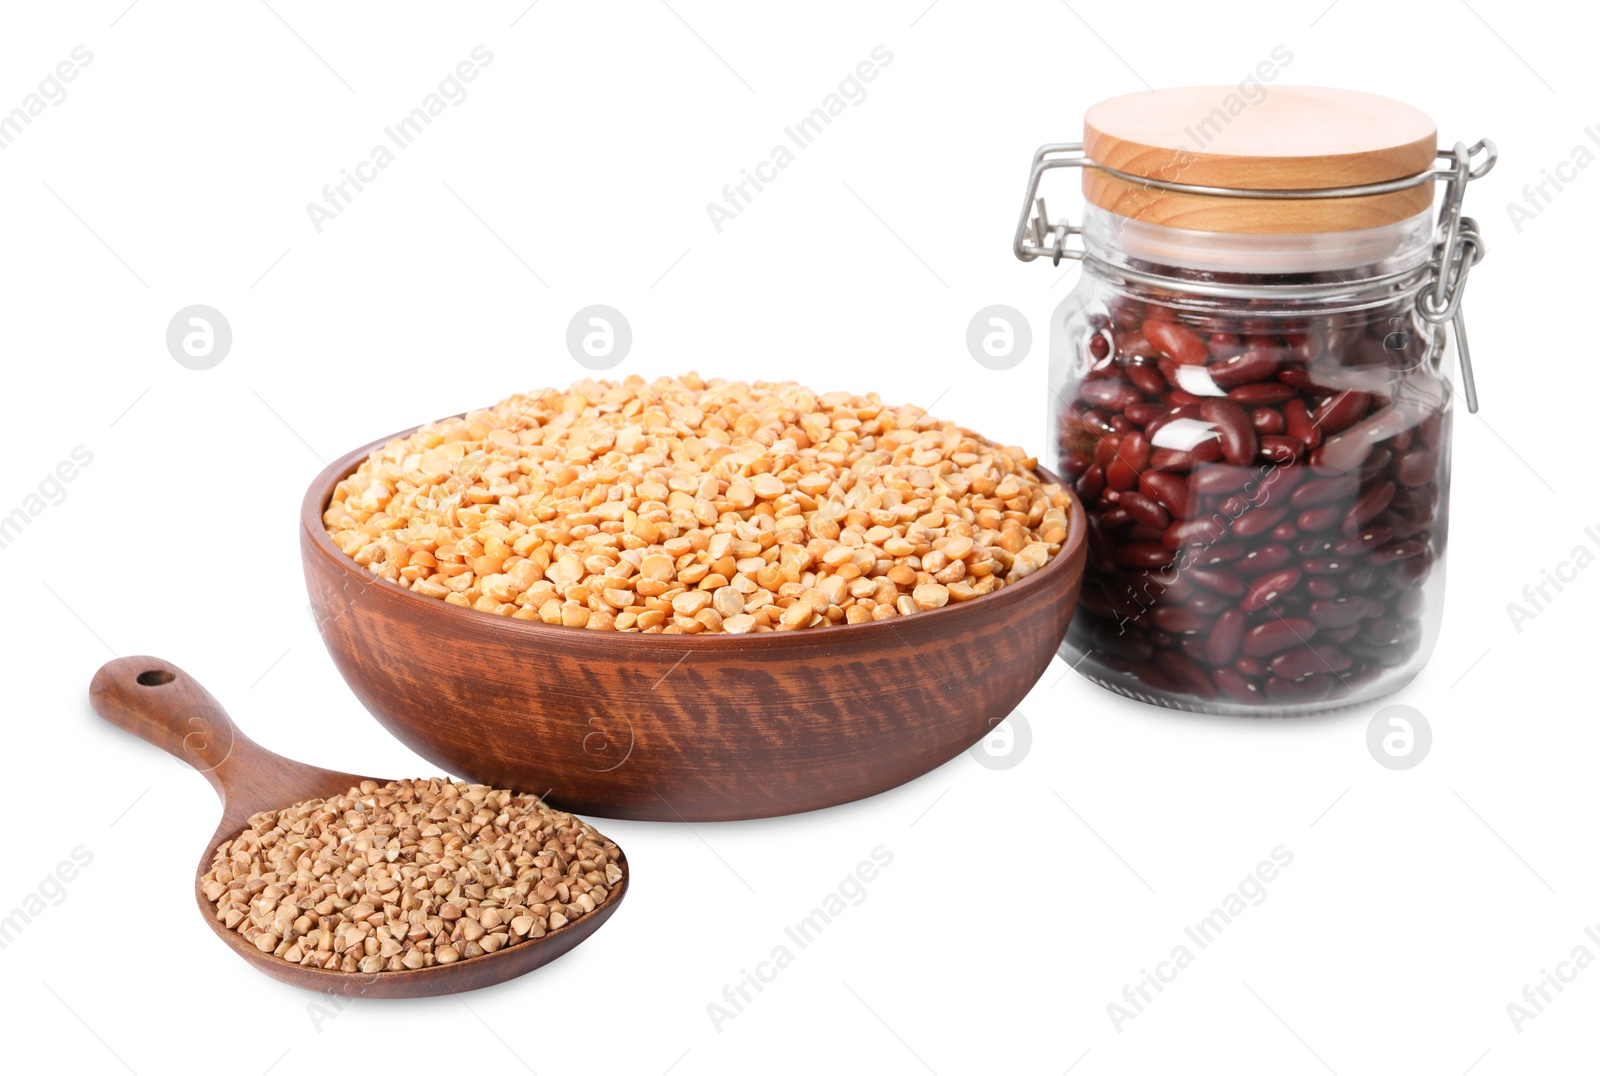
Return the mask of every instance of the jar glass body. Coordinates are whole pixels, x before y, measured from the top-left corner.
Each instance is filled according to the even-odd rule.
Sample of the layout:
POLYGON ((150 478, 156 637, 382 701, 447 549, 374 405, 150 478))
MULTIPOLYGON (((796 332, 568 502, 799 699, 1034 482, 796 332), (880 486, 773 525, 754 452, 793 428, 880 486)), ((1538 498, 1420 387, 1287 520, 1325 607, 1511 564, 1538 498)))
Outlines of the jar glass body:
POLYGON ((1144 701, 1186 710, 1268 716, 1304 714, 1358 705, 1391 693, 1409 681, 1428 659, 1441 626, 1450 460, 1450 333, 1417 314, 1416 291, 1429 285, 1430 215, 1364 231, 1290 237, 1202 233, 1132 222, 1091 205, 1085 214, 1085 271, 1051 321, 1049 464, 1076 489, 1088 517, 1090 550, 1080 603, 1061 653, 1067 662, 1104 687, 1144 701))

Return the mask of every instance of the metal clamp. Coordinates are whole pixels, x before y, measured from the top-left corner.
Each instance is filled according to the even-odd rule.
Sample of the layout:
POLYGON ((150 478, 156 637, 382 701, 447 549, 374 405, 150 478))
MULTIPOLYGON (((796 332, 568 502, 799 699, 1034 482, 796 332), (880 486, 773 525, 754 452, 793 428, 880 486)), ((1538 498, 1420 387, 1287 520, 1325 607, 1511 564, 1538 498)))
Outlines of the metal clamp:
POLYGON ((1388 181, 1353 186, 1290 190, 1259 190, 1250 188, 1202 186, 1128 174, 1084 156, 1082 143, 1054 143, 1041 146, 1033 156, 1028 186, 1013 239, 1013 253, 1022 262, 1048 257, 1055 266, 1064 258, 1083 261, 1087 251, 1067 246, 1069 238, 1083 231, 1064 217, 1052 223, 1039 188, 1044 173, 1057 168, 1093 168, 1131 184, 1164 191, 1218 197, 1281 200, 1364 197, 1409 189, 1440 179, 1447 183, 1436 224, 1429 284, 1418 291, 1416 302, 1419 315, 1431 324, 1450 322, 1456 335, 1462 379, 1469 412, 1477 412, 1478 403, 1461 301, 1469 271, 1484 256, 1485 246, 1475 220, 1462 214, 1466 185, 1490 172, 1499 156, 1493 142, 1484 138, 1469 147, 1458 141, 1450 151, 1439 151, 1437 158, 1450 164, 1388 181))

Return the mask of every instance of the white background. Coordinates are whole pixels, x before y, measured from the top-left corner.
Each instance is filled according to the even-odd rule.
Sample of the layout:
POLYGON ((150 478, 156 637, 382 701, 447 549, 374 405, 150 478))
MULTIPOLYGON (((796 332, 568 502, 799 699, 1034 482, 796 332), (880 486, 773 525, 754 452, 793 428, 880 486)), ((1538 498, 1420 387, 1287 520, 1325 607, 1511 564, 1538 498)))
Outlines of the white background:
POLYGON ((492 2, 448 15, 428 6, 115 1, 6 7, 0 19, 0 112, 14 107, 79 44, 94 60, 1 154, 0 346, 6 377, 0 515, 16 507, 80 444, 94 460, 1 556, 10 809, 0 870, 0 914, 23 903, 80 844, 94 859, 0 954, 7 1045, 77 1071, 156 1073, 344 1070, 602 1072, 1180 1072, 1208 1059, 1232 1072, 1486 1074, 1590 1069, 1600 970, 1587 969, 1519 1032, 1506 1007, 1600 926, 1593 677, 1600 567, 1587 568, 1518 632, 1506 608, 1581 545, 1600 552, 1589 394, 1596 336, 1589 291, 1600 168, 1589 168, 1519 233, 1505 209, 1598 125, 1593 14, 1571 7, 1560 21, 1513 2, 1164 4, 926 1, 765 6, 686 0, 492 2), (1448 615, 1432 664, 1399 696, 1433 724, 1432 754, 1408 772, 1380 768, 1364 746, 1370 710, 1293 723, 1195 718, 1124 701, 1053 665, 1024 703, 1032 749, 1008 770, 965 758, 870 802, 777 821, 695 826, 600 821, 634 866, 631 899, 591 942, 533 976, 466 997, 317 1010, 322 998, 271 982, 224 951, 195 915, 188 874, 217 814, 201 778, 93 716, 84 698, 91 674, 114 654, 161 654, 191 671, 263 745, 328 767, 400 776, 432 771, 378 729, 337 676, 308 618, 294 531, 300 496, 324 459, 422 421, 584 375, 563 344, 568 319, 593 302, 625 312, 635 344, 617 373, 787 376, 922 404, 998 439, 1042 448, 1046 319, 1073 279, 1008 253, 1029 155, 1040 142, 1076 139, 1087 104, 1147 85, 1237 82, 1278 44, 1293 52, 1282 81, 1362 88, 1411 101, 1436 117, 1443 140, 1496 138, 1502 163, 1469 194, 1491 250, 1468 294, 1483 414, 1457 417, 1448 615), (894 54, 868 91, 719 235, 704 210, 880 44, 894 54), (479 44, 495 57, 453 106, 318 235, 305 211, 479 44), (1106 1009, 1279 844, 1295 858, 1252 906, 1135 1020, 1116 1028, 1106 1009), (716 1026, 707 1009, 879 844, 894 863, 736 1018, 716 1026), (1021 308, 1036 327, 1032 353, 1006 373, 980 368, 963 343, 968 319, 993 302, 1021 308), (200 302, 224 312, 235 342, 214 370, 182 369, 163 342, 172 314, 200 302))

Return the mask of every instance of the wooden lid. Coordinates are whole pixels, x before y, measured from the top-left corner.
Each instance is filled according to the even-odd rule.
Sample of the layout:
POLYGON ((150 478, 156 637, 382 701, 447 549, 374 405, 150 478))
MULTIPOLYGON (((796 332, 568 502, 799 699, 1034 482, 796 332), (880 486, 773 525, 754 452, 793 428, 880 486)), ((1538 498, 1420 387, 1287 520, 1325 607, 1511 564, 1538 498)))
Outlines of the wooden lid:
MULTIPOLYGON (((1249 98, 1238 86, 1187 87, 1128 94, 1095 104, 1085 115, 1083 144, 1087 157, 1126 173, 1170 182, 1256 189, 1308 189, 1349 186, 1406 177, 1429 169, 1435 162, 1437 135, 1433 120, 1412 106, 1373 94, 1321 87, 1251 85, 1249 98)), ((1342 231, 1375 227, 1407 219, 1432 207, 1433 182, 1402 191, 1354 198, 1278 200, 1231 198, 1175 193, 1125 181, 1092 167, 1083 169, 1084 195, 1094 205, 1142 222, 1200 231, 1279 234, 1342 231)))

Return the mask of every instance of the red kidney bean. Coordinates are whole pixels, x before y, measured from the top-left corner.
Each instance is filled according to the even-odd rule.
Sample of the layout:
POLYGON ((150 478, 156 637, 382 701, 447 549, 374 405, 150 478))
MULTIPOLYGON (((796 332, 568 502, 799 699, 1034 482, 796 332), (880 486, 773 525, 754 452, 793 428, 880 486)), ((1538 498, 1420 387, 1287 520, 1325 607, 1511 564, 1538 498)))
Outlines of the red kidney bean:
POLYGON ((1242 649, 1245 657, 1264 658, 1296 646, 1306 645, 1317 630, 1311 621, 1300 618, 1276 618, 1253 627, 1246 632, 1242 642, 1242 649))
POLYGON ((1114 456, 1107 464, 1105 468, 1105 484, 1111 490, 1119 492, 1132 489, 1136 486, 1139 478, 1139 472, 1130 464, 1119 456, 1114 456))
POLYGON ((1105 477, 1104 468, 1098 464, 1093 464, 1080 477, 1077 483, 1077 489, 1080 497, 1087 501, 1094 499, 1105 486, 1105 477))
POLYGON ((1142 392, 1151 395, 1160 395, 1166 391, 1167 385, 1157 365, 1152 362, 1128 363, 1123 370, 1129 381, 1142 392))
POLYGON ((1269 544, 1250 551, 1241 558, 1235 566, 1236 570, 1247 576, 1254 576, 1267 572, 1274 571, 1287 565, 1293 559, 1290 548, 1280 544, 1269 544))
POLYGON ((1327 556, 1333 552, 1336 541, 1333 537, 1314 533, 1303 535, 1295 541, 1293 548, 1295 553, 1302 558, 1319 557, 1327 556))
POLYGON ((1162 541, 1165 548, 1174 551, 1192 545, 1209 545, 1217 541, 1227 532, 1223 524, 1210 517, 1198 520, 1174 522, 1164 533, 1162 541))
POLYGON ((1251 425, 1256 431, 1258 435, 1281 435, 1285 427, 1284 419, 1279 412, 1268 407, 1256 407, 1250 413, 1251 425))
POLYGON ((1378 448, 1367 455, 1357 472, 1361 482, 1364 486, 1378 479, 1385 474, 1390 463, 1393 458, 1393 453, 1387 449, 1378 448))
POLYGON ((1396 484, 1388 480, 1368 487, 1342 517, 1341 532, 1347 536, 1353 536, 1357 534, 1388 507, 1396 492, 1396 484))
POLYGON ((1137 471, 1143 470, 1147 465, 1152 450, 1149 442, 1145 435, 1139 432, 1130 432, 1121 438, 1117 448, 1117 456, 1125 461, 1137 471))
POLYGON ((1306 450, 1303 442, 1291 437, 1270 434, 1259 437, 1259 451, 1263 459, 1274 464, 1285 465, 1292 463, 1302 456, 1306 450))
POLYGON ((1126 528, 1132 521, 1131 516, 1119 506, 1114 506, 1100 511, 1095 518, 1100 530, 1105 531, 1116 531, 1126 528))
POLYGON ((1239 386, 1228 391, 1227 397, 1240 405, 1255 406, 1279 404, 1296 397, 1297 392, 1293 387, 1277 382, 1262 381, 1239 386))
POLYGON ((1340 595, 1340 587, 1338 581, 1328 577, 1311 578, 1306 581, 1305 588, 1308 594, 1317 599, 1334 599, 1340 595))
POLYGON ((1151 610, 1151 619, 1162 630, 1177 634, 1192 633, 1206 630, 1212 623, 1211 619, 1200 614, 1189 605, 1158 605, 1151 610))
POLYGON ((1236 702, 1249 705, 1259 704, 1262 697, 1259 689, 1254 681, 1229 668, 1214 668, 1212 672, 1212 680, 1222 693, 1236 702))
POLYGON ((1427 547, 1420 542, 1409 538, 1404 540, 1390 543, 1376 548, 1370 555, 1370 563, 1375 566, 1381 566, 1395 561, 1417 556, 1424 552, 1427 547))
POLYGON ((1243 676, 1258 677, 1266 675, 1268 671, 1268 666, 1266 662, 1252 657, 1239 657, 1234 663, 1234 670, 1243 676))
POLYGON ((1369 551, 1389 541, 1393 535, 1391 529, 1374 523, 1358 533, 1342 539, 1334 545, 1333 552, 1339 556, 1353 557, 1369 551))
POLYGON ((1164 567, 1171 563, 1172 553, 1158 543, 1135 542, 1121 545, 1116 549, 1115 557, 1119 563, 1133 567, 1148 568, 1164 567))
POLYGON ((1235 492, 1246 487, 1257 474, 1256 468, 1215 465, 1196 471, 1189 480, 1188 488, 1194 493, 1200 496, 1216 496, 1235 492))
POLYGON ((1310 463, 1313 470, 1320 474, 1331 475, 1358 471, 1372 449, 1371 436, 1358 430, 1352 430, 1330 438, 1312 452, 1310 463))
POLYGON ((1202 547, 1194 547, 1191 562, 1192 566, 1210 567, 1238 560, 1244 553, 1243 545, 1235 543, 1215 543, 1202 547))
POLYGON ((1280 597, 1295 588, 1301 577, 1300 568, 1286 567, 1257 576, 1250 583, 1247 592, 1239 603, 1239 608, 1246 613, 1254 613, 1268 608, 1280 597))
POLYGON ((1119 412, 1127 406, 1142 402, 1142 396, 1138 389, 1124 381, 1114 378, 1105 378, 1099 380, 1087 381, 1079 388, 1082 398, 1098 406, 1119 412))
POLYGON ((1208 356, 1207 344, 1192 331, 1171 322, 1148 320, 1143 325, 1144 337, 1162 353, 1180 365, 1199 365, 1204 363, 1208 356))
POLYGON ((1348 558, 1333 557, 1313 557, 1303 560, 1302 566, 1306 572, 1315 575, 1330 575, 1344 573, 1351 569, 1352 563, 1348 558))
POLYGON ((1189 516, 1191 512, 1189 501, 1189 485, 1185 480, 1174 475, 1162 472, 1148 471, 1139 478, 1139 491, 1157 502, 1174 516, 1181 519, 1189 516))
POLYGON ((1132 518, 1145 525, 1164 530, 1170 523, 1170 516, 1158 503, 1135 490, 1129 489, 1120 495, 1118 503, 1132 518))
POLYGON ((1279 370, 1280 357, 1276 349, 1257 347, 1213 363, 1207 369, 1214 384, 1226 391, 1249 383, 1266 381, 1279 370))
POLYGON ((1298 441, 1308 449, 1315 449, 1322 443, 1322 430, 1313 423, 1311 414, 1304 401, 1298 398, 1289 401, 1283 405, 1282 411, 1286 426, 1286 434, 1298 441))
POLYGON ((1249 464, 1255 457, 1257 449, 1257 435, 1246 412, 1238 404, 1224 398, 1209 398, 1201 402, 1201 417, 1215 426, 1218 432, 1223 457, 1227 462, 1237 465, 1249 464))
POLYGON ((1123 415, 1127 420, 1137 426, 1144 427, 1153 419, 1164 413, 1164 408, 1157 404, 1146 403, 1132 404, 1124 410, 1123 415))
POLYGON ((1294 522, 1286 520, 1273 527, 1268 536, 1270 542, 1278 544, 1286 544, 1295 540, 1298 535, 1294 522))
POLYGON ((1254 506, 1236 518, 1232 526, 1232 532, 1236 537, 1248 539, 1270 531, 1288 515, 1288 508, 1254 506))
POLYGON ((1296 525, 1301 533, 1314 533, 1331 527, 1340 520, 1343 509, 1340 504, 1329 504, 1302 511, 1296 519, 1296 525))
POLYGON ((1226 666, 1236 657, 1247 626, 1247 616, 1242 610, 1235 608, 1221 613, 1216 619, 1206 643, 1206 660, 1214 666, 1226 666))
POLYGON ((1331 397, 1313 413, 1313 421, 1327 434, 1338 433, 1348 428, 1364 417, 1371 401, 1370 394, 1354 390, 1345 390, 1331 397))
POLYGON ((1147 466, 1151 452, 1149 443, 1141 433, 1131 432, 1121 438, 1113 458, 1106 464, 1106 483, 1112 489, 1119 491, 1133 489, 1138 482, 1140 472, 1147 466))
POLYGON ((1350 626, 1371 615, 1368 611, 1366 601, 1360 598, 1352 597, 1313 601, 1309 607, 1308 614, 1310 618, 1318 627, 1328 629, 1338 629, 1350 626))
POLYGON ((1345 477, 1316 478, 1303 483, 1290 497, 1290 503, 1293 507, 1302 509, 1336 502, 1347 499, 1357 491, 1358 484, 1353 478, 1345 477))
POLYGON ((1220 568, 1190 567, 1183 575, 1203 587, 1222 595, 1236 598, 1246 594, 1246 585, 1240 577, 1231 571, 1220 568))
POLYGON ((1278 380, 1295 388, 1304 395, 1313 396, 1326 396, 1340 391, 1338 388, 1318 381, 1315 375, 1309 370, 1291 367, 1280 372, 1278 380))
POLYGON ((1324 629, 1320 636, 1325 642, 1337 645, 1341 645, 1348 642, 1356 636, 1360 630, 1359 623, 1342 628, 1328 630, 1324 629))

